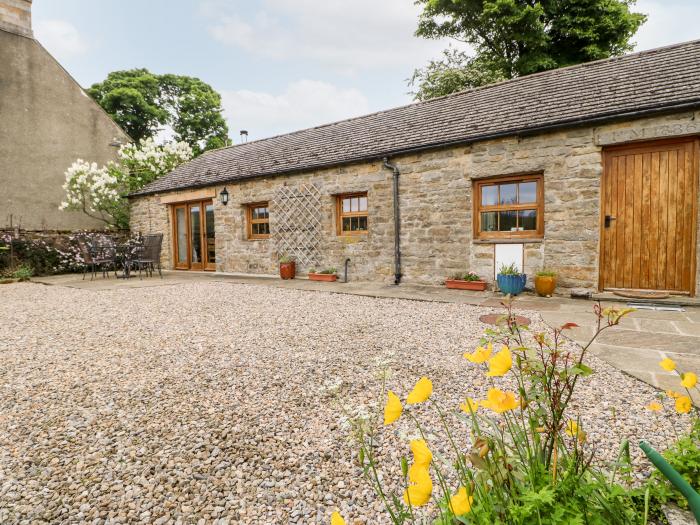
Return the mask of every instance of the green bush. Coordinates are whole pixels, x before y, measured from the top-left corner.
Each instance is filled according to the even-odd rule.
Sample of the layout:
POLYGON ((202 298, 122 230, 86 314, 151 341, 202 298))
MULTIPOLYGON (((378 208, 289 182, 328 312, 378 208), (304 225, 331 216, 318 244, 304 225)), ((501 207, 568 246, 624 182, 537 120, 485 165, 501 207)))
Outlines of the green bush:
POLYGON ((28 281, 34 274, 34 270, 28 264, 23 264, 18 267, 10 274, 12 278, 17 279, 20 281, 28 281))

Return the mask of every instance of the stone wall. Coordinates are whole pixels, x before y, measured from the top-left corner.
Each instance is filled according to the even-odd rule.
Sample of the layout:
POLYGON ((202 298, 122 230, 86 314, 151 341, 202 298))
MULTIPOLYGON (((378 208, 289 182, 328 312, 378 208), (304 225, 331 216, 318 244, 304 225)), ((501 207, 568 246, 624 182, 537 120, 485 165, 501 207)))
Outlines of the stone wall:
MULTIPOLYGON (((686 113, 594 127, 578 128, 534 136, 505 138, 417 154, 397 156, 391 159, 401 169, 400 188, 402 268, 406 283, 438 284, 457 271, 472 270, 492 282, 494 273, 494 243, 472 239, 472 179, 520 173, 540 172, 544 174, 545 239, 524 242, 525 271, 530 278, 544 266, 559 273, 561 291, 571 288, 597 289, 598 279, 598 252, 600 219, 601 141, 609 143, 611 137, 641 134, 647 139, 665 130, 686 129, 700 114, 686 113)), ((271 202, 270 228, 275 229, 274 194, 279 185, 312 182, 322 188, 323 234, 320 250, 324 265, 342 268, 345 258, 351 258, 350 278, 393 283, 393 242, 392 173, 376 161, 293 175, 250 180, 226 185, 231 195, 228 207, 215 202, 218 271, 271 274, 277 270, 274 240, 247 240, 245 204, 267 200, 271 202), (369 234, 364 238, 338 237, 335 222, 335 194, 367 190, 369 206, 369 234)), ((163 231, 166 237, 164 265, 170 267, 170 229, 167 206, 159 203, 159 195, 134 199, 132 222, 134 229, 142 232, 163 231)), ((223 186, 210 189, 218 195, 223 186)))

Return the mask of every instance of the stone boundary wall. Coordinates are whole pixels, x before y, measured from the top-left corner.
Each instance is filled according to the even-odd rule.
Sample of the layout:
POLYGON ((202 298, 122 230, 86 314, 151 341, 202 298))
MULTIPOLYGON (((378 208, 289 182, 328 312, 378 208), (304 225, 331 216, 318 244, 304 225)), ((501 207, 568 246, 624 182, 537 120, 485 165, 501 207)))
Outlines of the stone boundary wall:
MULTIPOLYGON (((602 171, 602 145, 629 141, 631 136, 649 139, 672 136, 675 130, 698 131, 694 123, 700 112, 689 112, 593 127, 581 127, 534 136, 510 137, 409 155, 397 155, 390 160, 400 168, 401 239, 403 282, 419 284, 438 284, 455 272, 471 270, 492 282, 494 273, 494 243, 472 239, 472 185, 474 179, 538 171, 544 173, 544 239, 524 243, 524 264, 530 286, 536 271, 544 267, 552 269, 559 274, 559 291, 566 294, 569 289, 597 290, 598 282, 600 210, 600 186, 602 171)), ((277 187, 301 182, 318 184, 323 196, 323 238, 320 249, 324 266, 342 267, 345 259, 350 258, 350 279, 392 283, 393 279, 393 243, 392 174, 378 162, 367 162, 293 175, 254 179, 226 184, 230 197, 229 205, 223 206, 215 199, 217 271, 274 274, 277 270, 277 259, 272 240, 248 240, 246 236, 245 204, 267 200, 271 201, 270 228, 275 228, 274 194, 277 187), (335 194, 368 191, 370 232, 365 238, 336 236, 335 213, 335 194)), ((164 267, 171 268, 171 228, 168 206, 160 203, 160 195, 152 195, 132 200, 132 229, 141 233, 164 232, 164 267)), ((218 196, 224 184, 209 188, 218 196)), ((178 191, 162 195, 172 202, 178 191)))

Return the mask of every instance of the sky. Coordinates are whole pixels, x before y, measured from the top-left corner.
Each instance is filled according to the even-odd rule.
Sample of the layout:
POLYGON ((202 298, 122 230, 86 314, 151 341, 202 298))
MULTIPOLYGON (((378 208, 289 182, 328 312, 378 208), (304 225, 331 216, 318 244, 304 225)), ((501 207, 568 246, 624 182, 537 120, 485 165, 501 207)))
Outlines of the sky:
MULTIPOLYGON (((412 99, 407 82, 414 69, 439 56, 444 47, 460 44, 444 40, 427 40, 413 36, 420 9, 408 0, 33 0, 33 21, 35 36, 85 88, 104 79, 110 71, 144 67, 156 73, 173 73, 198 77, 213 86, 222 96, 224 111, 233 141, 239 143, 239 130, 249 130, 249 141, 409 103, 412 99)), ((696 0, 638 0, 635 10, 650 16, 634 38, 637 51, 699 38, 700 3, 696 0)))

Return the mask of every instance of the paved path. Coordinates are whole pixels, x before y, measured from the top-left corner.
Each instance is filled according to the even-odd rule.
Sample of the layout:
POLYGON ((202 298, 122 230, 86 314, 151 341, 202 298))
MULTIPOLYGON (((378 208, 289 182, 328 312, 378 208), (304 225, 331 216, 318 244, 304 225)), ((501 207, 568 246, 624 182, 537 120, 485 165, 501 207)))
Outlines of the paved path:
MULTIPOLYGON (((686 306, 683 312, 639 310, 626 317, 619 327, 604 332, 590 349, 593 353, 625 372, 663 390, 680 390, 678 375, 663 371, 657 364, 665 357, 673 358, 682 370, 700 373, 700 307, 686 306)), ((492 306, 500 306, 501 298, 490 292, 471 292, 446 289, 442 287, 403 284, 399 286, 360 282, 340 283, 313 282, 306 279, 283 281, 277 278, 202 272, 164 272, 164 278, 134 278, 127 280, 98 278, 94 280, 73 275, 56 276, 33 279, 40 283, 98 290, 175 285, 193 280, 209 280, 255 284, 297 289, 369 296, 492 306)), ((542 298, 527 293, 516 298, 516 309, 537 310, 550 326, 559 326, 566 322, 574 322, 581 327, 569 332, 572 338, 580 344, 587 344, 594 332, 593 301, 560 297, 542 298)), ((605 306, 626 306, 626 303, 605 302, 605 306)), ((700 403, 700 396, 694 399, 700 403)))

